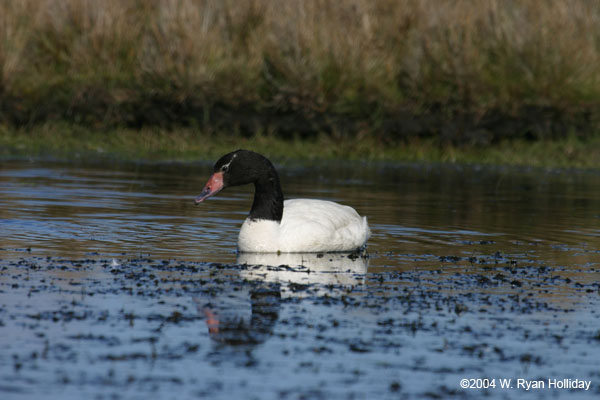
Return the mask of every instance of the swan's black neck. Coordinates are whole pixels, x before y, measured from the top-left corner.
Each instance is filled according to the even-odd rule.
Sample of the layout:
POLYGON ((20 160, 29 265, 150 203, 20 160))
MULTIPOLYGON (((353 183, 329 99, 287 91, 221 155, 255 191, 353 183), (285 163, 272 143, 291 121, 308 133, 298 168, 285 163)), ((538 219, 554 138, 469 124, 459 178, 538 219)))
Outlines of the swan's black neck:
POLYGON ((249 216, 250 219, 258 220, 256 219, 270 220, 280 222, 282 218, 283 210, 283 194, 278 175, 272 163, 265 157, 260 154, 250 151, 241 149, 222 156, 217 162, 214 167, 214 173, 223 173, 223 179, 224 187, 243 185, 253 183, 255 187, 254 201, 249 216))
POLYGON ((281 222, 283 211, 283 203, 284 199, 278 175, 272 164, 267 174, 258 178, 255 182, 255 192, 253 204, 249 216, 250 219, 256 220, 260 219, 267 220, 272 220, 277 222, 281 222))

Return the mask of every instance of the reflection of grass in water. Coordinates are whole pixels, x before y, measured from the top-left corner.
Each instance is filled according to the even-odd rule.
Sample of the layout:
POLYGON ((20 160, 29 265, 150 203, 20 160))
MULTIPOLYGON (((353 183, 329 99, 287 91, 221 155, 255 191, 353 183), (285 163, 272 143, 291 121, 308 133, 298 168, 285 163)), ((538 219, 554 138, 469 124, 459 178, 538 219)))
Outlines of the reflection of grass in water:
MULTIPOLYGON (((596 112, 600 98, 600 38, 598 31, 600 12, 593 1, 548 2, 543 0, 471 2, 456 0, 441 3, 437 0, 397 1, 352 0, 341 2, 321 0, 273 2, 268 0, 147 2, 140 0, 94 2, 75 0, 51 1, 25 0, 16 2, 1 2, 0 57, 0 96, 3 119, 24 123, 63 119, 106 126, 197 122, 214 128, 214 110, 242 110, 251 114, 265 112, 299 115, 327 130, 367 131, 394 136, 399 130, 383 123, 387 118, 434 113, 443 120, 433 128, 435 134, 446 119, 460 123, 463 112, 475 121, 490 111, 506 116, 526 115, 531 109, 554 110, 576 127, 594 126, 594 119, 582 111, 596 112), (585 116, 585 122, 573 116, 585 116)), ((543 128, 532 135, 545 137, 551 133, 543 128)), ((269 121, 259 121, 260 128, 269 129, 269 121)), ((512 132, 515 137, 532 132, 512 132)))
POLYGON ((158 129, 118 129, 106 132, 62 124, 47 124, 43 126, 19 130, 0 128, 0 156, 34 157, 57 157, 63 159, 95 159, 110 158, 128 160, 179 160, 183 161, 206 160, 214 161, 221 155, 238 148, 246 148, 261 152, 280 162, 297 160, 326 159, 420 162, 481 163, 557 167, 600 168, 600 138, 585 139, 570 137, 561 140, 531 142, 520 140, 507 141, 491 147, 441 145, 434 139, 410 140, 405 143, 390 145, 372 136, 368 136, 340 141, 324 135, 309 139, 297 139, 287 140, 271 135, 258 134, 250 137, 222 134, 203 134, 194 129, 178 129, 170 131, 158 129))

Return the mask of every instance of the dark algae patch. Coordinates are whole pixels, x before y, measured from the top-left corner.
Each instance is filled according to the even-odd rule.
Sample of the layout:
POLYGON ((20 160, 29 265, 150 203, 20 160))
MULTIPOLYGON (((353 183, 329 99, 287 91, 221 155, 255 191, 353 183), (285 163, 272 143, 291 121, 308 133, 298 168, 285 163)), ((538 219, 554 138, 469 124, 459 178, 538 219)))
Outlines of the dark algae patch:
MULTIPOLYGON (((309 275, 320 278, 307 283, 305 268, 193 262, 174 260, 92 258, 72 260, 50 257, 30 257, 0 262, 0 327, 3 333, 0 345, 0 393, 12 399, 104 397, 127 398, 169 398, 175 390, 180 398, 208 397, 313 398, 446 398, 450 396, 464 398, 504 398, 507 392, 499 389, 462 389, 459 379, 501 379, 574 378, 593 381, 589 390, 553 391, 530 393, 534 398, 593 398, 599 395, 597 358, 600 294, 597 267, 567 267, 543 265, 537 260, 521 261, 516 267, 509 257, 482 253, 477 264, 458 257, 425 257, 434 268, 402 270, 380 267, 361 273, 346 271, 346 281, 335 283, 327 272, 311 271, 309 275)), ((524 395, 526 390, 515 388, 509 394, 524 395)), ((405 257, 391 252, 383 257, 405 257)))

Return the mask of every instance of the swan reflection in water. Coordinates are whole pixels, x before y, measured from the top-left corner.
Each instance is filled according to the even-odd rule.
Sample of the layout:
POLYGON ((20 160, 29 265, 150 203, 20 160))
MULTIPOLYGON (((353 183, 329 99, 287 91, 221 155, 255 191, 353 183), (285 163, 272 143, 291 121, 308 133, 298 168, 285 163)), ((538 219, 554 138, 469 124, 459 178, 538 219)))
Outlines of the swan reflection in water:
POLYGON ((340 288, 363 284, 368 265, 368 257, 361 253, 267 253, 238 253, 237 262, 241 268, 238 276, 224 275, 222 279, 213 279, 205 295, 195 299, 199 312, 204 318, 210 337, 218 344, 234 346, 255 346, 265 341, 272 333, 279 316, 282 299, 327 293, 332 298, 340 288))
POLYGON ((365 254, 358 253, 238 253, 237 264, 250 266, 241 272, 242 278, 251 279, 261 279, 267 282, 321 285, 355 285, 363 282, 368 266, 368 259, 365 254))

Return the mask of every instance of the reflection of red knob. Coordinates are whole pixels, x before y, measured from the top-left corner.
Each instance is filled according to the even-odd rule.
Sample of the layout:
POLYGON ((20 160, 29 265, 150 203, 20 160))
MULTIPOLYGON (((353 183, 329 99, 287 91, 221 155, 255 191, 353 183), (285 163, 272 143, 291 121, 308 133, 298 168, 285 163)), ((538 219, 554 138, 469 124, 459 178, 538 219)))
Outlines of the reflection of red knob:
POLYGON ((216 314, 212 312, 212 310, 207 307, 206 306, 203 310, 206 319, 206 323, 208 328, 209 333, 214 334, 219 333, 219 320, 216 314))

